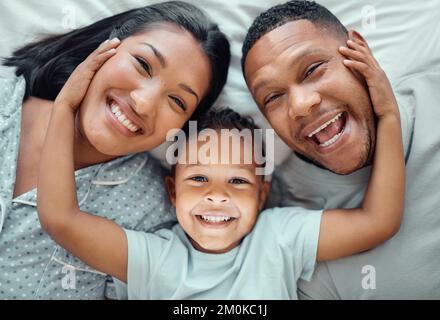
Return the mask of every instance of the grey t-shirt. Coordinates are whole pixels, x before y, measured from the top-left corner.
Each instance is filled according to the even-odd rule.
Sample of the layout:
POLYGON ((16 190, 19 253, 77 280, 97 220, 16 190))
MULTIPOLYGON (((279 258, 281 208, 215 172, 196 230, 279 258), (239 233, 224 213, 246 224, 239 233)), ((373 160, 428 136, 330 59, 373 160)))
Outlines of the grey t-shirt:
MULTIPOLYGON (((395 87, 395 91, 401 113, 406 159, 406 169, 407 179, 404 217, 400 230, 394 237, 383 244, 369 251, 342 259, 318 264, 312 282, 299 282, 299 296, 303 299, 423 299, 440 298, 440 118, 440 70, 437 69, 403 78, 395 87)), ((294 205, 312 209, 345 208, 358 207, 361 203, 369 177, 370 167, 362 169, 348 176, 340 176, 318 168, 292 155, 276 172, 269 205, 290 206, 294 205)))

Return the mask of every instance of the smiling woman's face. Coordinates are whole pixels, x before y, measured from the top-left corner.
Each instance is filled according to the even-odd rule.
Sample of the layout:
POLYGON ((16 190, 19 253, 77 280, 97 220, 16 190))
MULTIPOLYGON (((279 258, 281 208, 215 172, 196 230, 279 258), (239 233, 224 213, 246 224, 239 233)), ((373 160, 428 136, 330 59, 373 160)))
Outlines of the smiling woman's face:
POLYGON ((200 44, 190 33, 170 24, 161 23, 143 32, 127 38, 117 47, 117 53, 103 65, 94 78, 80 108, 78 125, 81 133, 98 152, 111 156, 121 156, 153 149, 165 141, 168 131, 174 128, 181 128, 190 117, 207 92, 211 75, 210 63, 200 44))

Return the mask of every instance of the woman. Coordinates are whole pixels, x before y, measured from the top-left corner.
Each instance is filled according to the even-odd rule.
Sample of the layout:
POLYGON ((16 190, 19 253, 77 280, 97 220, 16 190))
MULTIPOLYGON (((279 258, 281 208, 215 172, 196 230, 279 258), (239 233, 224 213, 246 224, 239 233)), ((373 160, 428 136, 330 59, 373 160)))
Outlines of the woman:
POLYGON ((229 43, 223 33, 198 9, 192 5, 177 1, 158 4, 125 12, 63 35, 49 38, 18 50, 4 64, 16 68, 17 79, 0 80, 0 210, 0 298, 19 299, 99 299, 115 296, 107 282, 107 275, 96 272, 58 246, 41 230, 36 210, 36 173, 53 101, 73 70, 101 43, 107 39, 120 43, 111 57, 94 77, 76 116, 75 163, 78 198, 85 210, 96 211, 126 227, 148 231, 172 219, 163 186, 160 166, 145 153, 164 142, 169 129, 182 127, 191 117, 197 117, 212 105, 225 83, 230 59, 229 43), (106 215, 107 210, 121 212, 119 216, 106 215))

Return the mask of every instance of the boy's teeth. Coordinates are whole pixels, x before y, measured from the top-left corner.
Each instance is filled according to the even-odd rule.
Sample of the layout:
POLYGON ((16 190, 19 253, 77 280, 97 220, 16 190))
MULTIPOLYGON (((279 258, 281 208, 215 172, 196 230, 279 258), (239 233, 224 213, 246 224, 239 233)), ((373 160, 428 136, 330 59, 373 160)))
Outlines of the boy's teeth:
POLYGON ((217 223, 222 222, 229 221, 233 218, 225 216, 209 216, 201 215, 202 219, 208 222, 212 222, 217 223))
POLYGON ((317 129, 310 134, 309 133, 308 138, 311 138, 318 133, 324 129, 328 126, 336 121, 341 117, 343 113, 341 112, 332 119, 325 123, 317 129))
POLYGON ((136 132, 141 129, 131 123, 131 121, 127 119, 125 115, 121 112, 120 107, 113 103, 111 106, 111 110, 114 115, 115 115, 119 122, 123 125, 129 130, 134 133, 135 132, 136 132))

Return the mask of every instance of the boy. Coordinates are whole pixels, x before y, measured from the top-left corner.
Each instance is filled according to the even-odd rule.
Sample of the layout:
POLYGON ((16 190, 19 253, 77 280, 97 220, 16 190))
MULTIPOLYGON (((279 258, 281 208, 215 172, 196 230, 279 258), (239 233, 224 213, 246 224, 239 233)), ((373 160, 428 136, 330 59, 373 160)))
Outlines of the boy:
MULTIPOLYGON (((316 261, 334 259, 368 250, 390 238, 399 228, 403 212, 404 190, 404 161, 399 112, 389 82, 368 48, 351 45, 344 51, 346 66, 360 73, 366 80, 378 122, 378 133, 376 150, 370 182, 361 208, 314 211, 298 208, 277 208, 259 213, 263 207, 270 185, 257 175, 255 161, 249 164, 245 162, 220 164, 201 162, 186 164, 187 152, 178 155, 180 161, 166 181, 171 201, 176 209, 178 224, 170 230, 163 229, 151 234, 124 230, 113 222, 81 211, 76 198, 72 164, 74 115, 93 74, 107 60, 109 45, 104 44, 75 71, 56 100, 43 152, 38 185, 38 208, 41 224, 55 241, 94 268, 111 275, 128 285, 128 298, 133 299, 296 299, 296 281, 301 278, 307 280, 311 278, 316 261)), ((253 124, 230 110, 211 113, 199 129, 206 127, 214 130, 229 129, 254 129, 253 124)), ((240 154, 256 152, 250 144, 242 143, 240 154)), ((198 143, 197 152, 203 147, 203 143, 198 143)))

